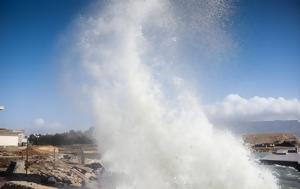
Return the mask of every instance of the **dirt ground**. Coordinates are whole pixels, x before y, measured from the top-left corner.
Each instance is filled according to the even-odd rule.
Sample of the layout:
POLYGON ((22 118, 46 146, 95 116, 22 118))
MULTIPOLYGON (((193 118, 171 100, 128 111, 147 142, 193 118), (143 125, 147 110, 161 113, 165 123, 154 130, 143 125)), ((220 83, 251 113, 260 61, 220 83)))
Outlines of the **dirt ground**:
POLYGON ((16 185, 24 185, 25 188, 42 188, 38 185, 43 185, 47 189, 52 187, 61 188, 66 186, 71 187, 81 187, 88 183, 92 182, 97 179, 97 175, 103 170, 103 167, 95 157, 98 157, 97 148, 93 145, 70 145, 66 146, 62 146, 58 147, 54 146, 30 146, 27 148, 21 147, 16 149, 0 150, 0 172, 0 177, 0 189, 2 184, 3 189, 7 189, 7 187, 16 188, 16 185), (11 166, 13 167, 10 172, 8 171, 11 166), (12 166, 12 162, 14 162, 14 166, 12 166), (26 166, 27 168, 27 175, 26 172, 26 166), (94 157, 94 159, 89 158, 94 157))

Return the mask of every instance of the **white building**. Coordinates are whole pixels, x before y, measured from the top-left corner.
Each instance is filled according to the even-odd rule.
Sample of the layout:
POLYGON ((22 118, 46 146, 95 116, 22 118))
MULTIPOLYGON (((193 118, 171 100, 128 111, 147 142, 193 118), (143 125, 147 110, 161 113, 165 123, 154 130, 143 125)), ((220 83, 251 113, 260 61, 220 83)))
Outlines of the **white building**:
POLYGON ((13 130, 13 133, 17 133, 18 135, 18 145, 21 146, 25 143, 26 145, 27 141, 25 134, 25 131, 20 129, 16 129, 18 130, 13 130))
POLYGON ((13 131, 5 129, 0 129, 0 145, 1 147, 12 146, 18 146, 19 142, 19 138, 18 133, 14 133, 13 131))

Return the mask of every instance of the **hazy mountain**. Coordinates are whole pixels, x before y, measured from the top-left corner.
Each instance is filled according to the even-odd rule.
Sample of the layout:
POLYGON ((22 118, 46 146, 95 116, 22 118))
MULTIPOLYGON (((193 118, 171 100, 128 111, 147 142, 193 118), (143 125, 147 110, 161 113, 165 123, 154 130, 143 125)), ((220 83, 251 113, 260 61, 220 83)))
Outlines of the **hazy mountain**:
POLYGON ((291 133, 296 135, 300 138, 300 122, 296 120, 275 120, 273 121, 262 121, 244 122, 227 124, 231 126, 226 127, 238 134, 242 134, 261 133, 291 133))

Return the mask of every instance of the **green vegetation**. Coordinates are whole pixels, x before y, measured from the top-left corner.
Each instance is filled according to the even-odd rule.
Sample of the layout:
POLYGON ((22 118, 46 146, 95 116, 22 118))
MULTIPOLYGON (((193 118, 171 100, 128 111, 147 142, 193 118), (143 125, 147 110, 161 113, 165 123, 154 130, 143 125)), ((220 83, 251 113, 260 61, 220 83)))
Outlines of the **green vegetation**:
POLYGON ((34 145, 56 145, 54 146, 61 145, 80 144, 93 144, 94 142, 92 134, 93 134, 94 130, 95 129, 91 128, 86 131, 78 131, 70 130, 69 132, 52 134, 44 134, 46 135, 38 134, 31 134, 28 139, 29 142, 34 145))

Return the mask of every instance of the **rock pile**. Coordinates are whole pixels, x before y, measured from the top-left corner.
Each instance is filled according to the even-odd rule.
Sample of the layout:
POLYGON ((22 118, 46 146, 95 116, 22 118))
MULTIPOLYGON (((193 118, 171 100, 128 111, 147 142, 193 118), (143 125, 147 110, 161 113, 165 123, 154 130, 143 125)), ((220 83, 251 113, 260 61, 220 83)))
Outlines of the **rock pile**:
POLYGON ((94 163, 86 165, 72 164, 62 160, 56 160, 55 162, 49 158, 48 159, 35 161, 35 163, 30 165, 30 169, 29 169, 31 174, 37 174, 41 176, 41 182, 45 184, 59 186, 67 185, 76 186, 82 186, 91 181, 95 180, 97 177, 97 173, 102 167, 100 163, 94 163))

